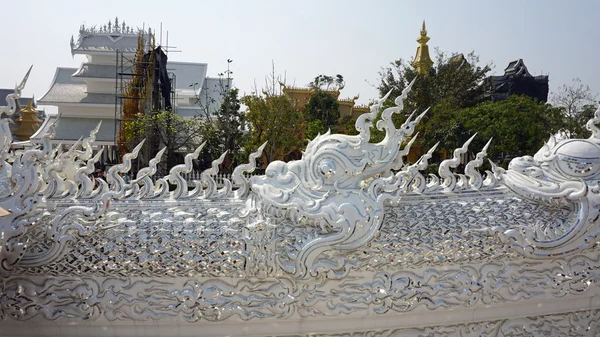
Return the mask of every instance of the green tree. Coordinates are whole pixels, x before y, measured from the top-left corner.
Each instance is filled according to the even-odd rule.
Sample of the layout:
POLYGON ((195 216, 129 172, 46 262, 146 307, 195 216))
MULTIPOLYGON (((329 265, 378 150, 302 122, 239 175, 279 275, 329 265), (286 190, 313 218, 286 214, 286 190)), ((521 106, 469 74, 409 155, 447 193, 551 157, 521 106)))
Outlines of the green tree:
POLYGON ((447 123, 460 130, 457 141, 461 144, 477 131, 478 135, 470 147, 472 152, 478 152, 490 138, 494 139, 492 145, 488 151, 490 157, 502 161, 518 156, 535 154, 542 146, 544 141, 552 134, 554 134, 564 126, 564 120, 561 109, 525 96, 512 95, 508 100, 492 102, 488 101, 481 103, 474 107, 461 110, 448 117, 447 123))
MULTIPOLYGON (((461 54, 455 54, 450 57, 436 49, 436 62, 427 76, 418 76, 405 104, 405 110, 411 112, 415 109, 421 111, 441 103, 456 108, 463 108, 473 106, 482 101, 486 92, 485 80, 491 68, 489 64, 483 66, 479 65, 479 57, 473 52, 469 53, 466 57, 461 54)), ((381 96, 385 95, 391 90, 390 100, 392 100, 401 95, 401 93, 418 74, 412 66, 400 58, 392 63, 390 67, 385 68, 380 71, 380 82, 377 88, 381 96)))
MULTIPOLYGON (((462 54, 454 54, 450 56, 436 49, 435 63, 427 76, 418 75, 414 68, 408 63, 401 59, 392 62, 390 67, 384 68, 380 73, 380 82, 377 88, 382 96, 391 91, 390 99, 383 106, 388 107, 394 105, 393 100, 416 78, 411 91, 404 103, 404 113, 393 115, 395 125, 399 126, 406 119, 407 115, 415 110, 420 113, 426 109, 430 108, 418 127, 420 134, 415 147, 429 148, 439 141, 445 149, 462 146, 462 142, 467 139, 469 132, 457 118, 462 109, 473 107, 486 99, 486 81, 491 65, 480 65, 478 56, 473 52, 469 53, 466 57, 462 54)), ((379 132, 375 131, 372 138, 375 142, 383 135, 379 132)))
POLYGON ((255 149, 263 143, 268 142, 264 151, 264 155, 267 163, 276 160, 282 160, 284 155, 295 149, 303 148, 306 132, 306 128, 304 118, 302 113, 288 97, 282 94, 276 95, 266 93, 263 95, 258 95, 244 96, 243 103, 247 106, 246 115, 249 125, 250 139, 248 143, 249 149, 255 149))
POLYGON ((130 121, 126 126, 127 130, 126 134, 133 138, 143 138, 150 134, 156 137, 160 147, 166 147, 165 158, 160 162, 165 164, 163 173, 168 171, 172 167, 177 164, 181 163, 181 158, 184 153, 193 151, 201 142, 202 121, 199 117, 195 117, 188 119, 180 116, 171 110, 165 111, 157 111, 144 114, 140 113, 136 118, 130 121))
POLYGON ((314 139, 317 135, 326 133, 328 129, 324 126, 322 121, 318 119, 308 123, 307 128, 307 132, 306 137, 310 140, 314 139))
POLYGON ((590 136, 590 132, 585 127, 586 122, 595 115, 594 113, 597 108, 597 99, 598 95, 593 93, 589 86, 583 84, 580 79, 575 78, 570 85, 564 85, 559 88, 558 92, 551 96, 551 101, 553 105, 561 108, 565 116, 565 127, 563 131, 571 138, 586 138, 590 136))
POLYGON ((309 87, 323 91, 338 90, 342 90, 345 86, 345 81, 342 75, 338 74, 334 76, 324 75, 322 74, 315 77, 313 81, 309 83, 309 87))
POLYGON ((571 116, 565 115, 565 126, 562 131, 570 138, 576 138, 583 139, 591 137, 591 133, 586 127, 586 122, 593 118, 598 107, 597 105, 593 104, 588 104, 583 106, 582 106, 580 111, 575 116, 571 116))
POLYGON ((245 116, 244 112, 240 110, 240 101, 237 88, 232 88, 226 92, 222 103, 216 117, 216 128, 219 147, 220 152, 229 151, 231 167, 233 167, 241 160, 243 155, 242 150, 244 146, 245 134, 244 135, 245 123, 245 116))
POLYGON ((356 135, 359 133, 358 132, 355 127, 356 119, 354 119, 351 115, 347 115, 342 118, 342 119, 340 123, 341 129, 340 131, 345 134, 350 135, 356 135))
POLYGON ((329 129, 338 124, 339 116, 340 118, 339 104, 334 96, 327 92, 318 89, 312 93, 304 109, 305 114, 309 123, 312 123, 316 121, 321 121, 322 126, 325 130, 329 129))
POLYGON ((285 155, 294 150, 303 148, 306 137, 306 123, 304 115, 295 102, 283 93, 284 84, 280 76, 276 76, 275 67, 273 63, 271 74, 265 78, 265 87, 260 91, 255 87, 254 94, 242 97, 242 102, 246 107, 246 119, 249 132, 246 144, 246 154, 257 149, 262 143, 267 142, 263 155, 265 165, 274 160, 283 160, 285 155))

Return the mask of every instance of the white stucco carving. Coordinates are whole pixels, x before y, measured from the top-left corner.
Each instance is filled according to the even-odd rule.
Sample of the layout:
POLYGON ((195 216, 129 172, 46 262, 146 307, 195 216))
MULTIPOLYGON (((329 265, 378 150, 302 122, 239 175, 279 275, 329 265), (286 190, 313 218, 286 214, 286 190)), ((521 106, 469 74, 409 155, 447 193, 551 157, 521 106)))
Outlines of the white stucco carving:
MULTIPOLYGON (((356 121, 357 137, 327 133, 310 142, 301 161, 270 163, 264 176, 247 177, 244 173, 253 171, 265 145, 250 155, 249 162, 236 168, 231 180, 218 189, 214 178, 225 153, 191 187, 183 177, 203 147, 192 152, 164 178, 153 180, 164 149, 128 183, 122 178, 141 149, 141 143, 109 170, 106 181, 89 178, 100 155, 91 149, 100 126, 67 150, 51 144, 53 126, 39 147, 17 152, 11 150, 12 137, 6 119, 0 122, 0 165, 7 176, 7 188, 0 191, 0 206, 10 213, 0 218, 0 318, 3 328, 0 335, 28 330, 32 336, 40 333, 31 326, 58 327, 62 336, 81 334, 74 326, 83 326, 89 335, 150 335, 176 331, 178 335, 335 336, 443 336, 596 335, 600 302, 597 298, 600 252, 598 245, 600 138, 595 122, 600 120, 600 110, 587 126, 594 133, 589 140, 549 140, 535 156, 514 159, 506 171, 493 165, 491 172, 480 173, 491 139, 465 167, 464 176, 453 173, 476 134, 444 162, 428 184, 423 174, 437 144, 412 165, 403 164, 416 135, 415 131, 425 112, 412 114, 397 130, 390 117, 402 109, 410 84, 393 106, 382 111, 377 127, 387 133, 383 141, 370 144, 370 125, 379 113, 386 96, 356 121)), ((6 101, 10 102, 19 97, 20 88, 6 101)))

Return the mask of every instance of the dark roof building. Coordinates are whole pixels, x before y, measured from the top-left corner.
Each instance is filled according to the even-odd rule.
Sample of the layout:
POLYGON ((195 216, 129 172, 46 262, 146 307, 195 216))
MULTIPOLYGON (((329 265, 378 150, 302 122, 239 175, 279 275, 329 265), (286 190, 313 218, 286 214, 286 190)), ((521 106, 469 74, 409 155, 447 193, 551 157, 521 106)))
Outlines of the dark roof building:
POLYGON ((491 76, 488 83, 490 88, 489 97, 492 101, 506 100, 511 95, 525 95, 536 99, 539 101, 546 102, 548 97, 549 87, 548 76, 543 75, 537 76, 532 76, 529 72, 522 59, 510 62, 503 75, 499 76, 491 76))
MULTIPOLYGON (((23 108, 26 107, 29 102, 33 103, 32 104, 32 107, 37 108, 36 100, 33 98, 21 97, 16 101, 17 105, 17 109, 15 110, 19 111, 23 108)), ((5 104, 5 99, 9 94, 13 94, 14 93, 14 89, 0 89, 0 104, 5 104)))

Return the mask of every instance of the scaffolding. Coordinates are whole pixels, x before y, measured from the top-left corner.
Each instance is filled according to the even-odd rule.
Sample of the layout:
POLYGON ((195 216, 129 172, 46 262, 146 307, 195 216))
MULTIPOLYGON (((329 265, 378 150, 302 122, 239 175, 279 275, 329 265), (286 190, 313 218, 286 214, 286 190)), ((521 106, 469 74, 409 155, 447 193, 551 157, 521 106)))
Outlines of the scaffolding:
MULTIPOLYGON (((124 127, 127 122, 135 119, 137 114, 131 115, 127 115, 125 111, 126 102, 136 102, 137 109, 138 113, 151 113, 165 108, 165 101, 160 92, 158 81, 154 80, 157 65, 154 61, 154 55, 155 49, 150 46, 144 49, 143 58, 137 54, 132 58, 120 50, 116 50, 115 71, 115 102, 114 135, 115 151, 120 154, 115 157, 121 159, 123 154, 123 149, 127 149, 129 145, 123 137, 124 133, 124 127), (141 80, 138 81, 132 81, 137 78, 141 80), (132 93, 137 93, 137 95, 132 95, 132 93)), ((141 155, 143 161, 146 162, 155 155, 158 150, 157 140, 154 134, 148 134, 143 137, 147 140, 146 153, 141 155)), ((172 72, 167 72, 170 83, 170 98, 173 106, 175 105, 176 95, 176 75, 172 72)), ((136 165, 139 169, 139 164, 140 160, 136 160, 136 165)))

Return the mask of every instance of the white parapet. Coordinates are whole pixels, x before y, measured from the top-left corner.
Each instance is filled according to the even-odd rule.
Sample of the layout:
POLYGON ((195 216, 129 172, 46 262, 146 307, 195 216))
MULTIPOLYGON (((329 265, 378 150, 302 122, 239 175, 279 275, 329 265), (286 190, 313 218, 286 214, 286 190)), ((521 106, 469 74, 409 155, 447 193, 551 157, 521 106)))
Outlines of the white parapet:
POLYGON ((492 171, 479 173, 490 142, 465 167, 465 176, 453 173, 473 138, 454 152, 454 157, 441 163, 438 175, 423 176, 434 147, 412 166, 402 162, 416 136, 412 134, 423 114, 411 116, 397 129, 390 118, 401 111, 410 86, 396 100, 397 106, 380 111, 386 96, 356 121, 357 136, 324 133, 310 142, 300 161, 269 163, 264 175, 252 175, 264 145, 226 179, 218 172, 226 154, 214 161, 211 168, 189 179, 202 146, 190 153, 164 177, 155 178, 163 150, 130 180, 126 178, 142 144, 109 169, 106 180, 90 177, 102 153, 92 151, 98 127, 66 151, 51 142, 56 124, 49 125, 39 148, 11 151, 12 138, 6 119, 0 123, 0 170, 6 174, 7 187, 0 190, 0 207, 7 211, 0 219, 0 336, 506 336, 597 336, 600 315, 599 278, 600 133, 595 125, 600 113, 587 125, 594 135, 588 140, 551 140, 533 157, 515 158, 506 171, 492 164, 492 171), (380 115, 378 127, 388 133, 381 143, 370 143, 370 125, 380 115))

